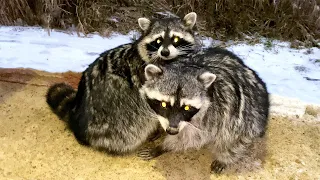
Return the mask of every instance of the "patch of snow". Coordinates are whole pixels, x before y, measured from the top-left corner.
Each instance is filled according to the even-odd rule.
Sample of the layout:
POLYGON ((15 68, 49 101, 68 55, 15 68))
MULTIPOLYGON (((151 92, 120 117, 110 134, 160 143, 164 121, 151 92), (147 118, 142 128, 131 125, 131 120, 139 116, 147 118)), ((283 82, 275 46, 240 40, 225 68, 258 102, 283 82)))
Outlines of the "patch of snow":
POLYGON ((110 18, 109 19, 109 20, 115 22, 119 22, 117 18, 118 17, 112 17, 110 18))
MULTIPOLYGON (((114 34, 110 37, 104 38, 96 34, 92 34, 85 37, 78 37, 76 33, 70 34, 53 30, 49 37, 46 29, 34 27, 18 27, 0 26, 0 67, 5 68, 32 68, 52 72, 61 72, 70 71, 81 72, 104 51, 126 43, 130 43, 132 38, 136 33, 132 32, 127 35, 114 34)), ((275 95, 298 99, 303 102, 320 104, 320 64, 320 50, 316 48, 306 49, 293 49, 289 47, 289 43, 276 41, 272 41, 272 47, 266 48, 263 42, 255 45, 249 45, 244 43, 229 45, 227 48, 242 58, 247 65, 257 72, 262 79, 266 82, 269 93, 275 95)), ((219 41, 215 41, 210 38, 205 38, 202 43, 206 46, 211 46, 212 44, 219 43, 219 41)), ((291 102, 297 104, 298 102, 291 102)))
POLYGON ((320 70, 319 63, 314 63, 315 59, 320 59, 320 49, 316 48, 306 49, 294 49, 290 48, 288 43, 281 42, 277 43, 275 42, 271 49, 265 49, 264 44, 249 45, 245 44, 239 44, 227 47, 228 49, 236 54, 244 60, 245 64, 255 70, 262 79, 266 82, 269 93, 292 98, 298 98, 306 102, 315 103, 320 104, 320 80, 320 70))
POLYGON ((297 116, 302 117, 305 113, 306 108, 308 104, 296 98, 287 98, 285 97, 272 94, 269 99, 270 99, 270 114, 274 114, 286 116, 297 116))
POLYGON ((203 46, 207 47, 211 46, 215 43, 217 42, 215 41, 210 37, 202 37, 201 42, 203 46))
POLYGON ((78 37, 76 33, 70 34, 53 30, 49 37, 47 30, 35 27, 14 27, 0 26, 0 67, 7 68, 31 68, 48 71, 49 72, 58 72, 73 71, 80 72, 85 70, 89 64, 95 60, 99 55, 102 52, 120 45, 131 42, 129 35, 114 34, 107 38, 104 38, 96 34, 92 34, 85 37, 78 37))

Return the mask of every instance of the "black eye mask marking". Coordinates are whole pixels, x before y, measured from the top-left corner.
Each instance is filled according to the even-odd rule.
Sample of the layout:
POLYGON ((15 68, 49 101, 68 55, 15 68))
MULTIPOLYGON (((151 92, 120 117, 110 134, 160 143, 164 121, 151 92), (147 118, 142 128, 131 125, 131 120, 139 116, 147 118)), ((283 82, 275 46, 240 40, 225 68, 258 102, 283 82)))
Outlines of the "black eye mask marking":
POLYGON ((182 112, 183 113, 184 121, 188 121, 187 122, 191 121, 191 118, 200 110, 196 108, 191 106, 188 106, 187 110, 188 109, 187 111, 186 109, 186 105, 180 107, 180 112, 182 112))
POLYGON ((150 106, 156 113, 165 117, 168 112, 168 110, 170 110, 172 108, 169 102, 161 101, 154 99, 147 99, 147 101, 150 106), (165 103, 165 107, 164 105, 163 103, 165 103))
POLYGON ((161 46, 163 42, 163 38, 161 37, 158 38, 151 42, 146 45, 148 51, 153 51, 151 52, 157 51, 158 51, 158 50, 161 46))
POLYGON ((180 47, 190 45, 191 43, 185 40, 184 39, 177 36, 172 36, 171 41, 173 46, 176 47, 180 47))
POLYGON ((189 105, 187 109, 185 106, 177 107, 179 106, 171 106, 171 104, 169 102, 161 101, 154 99, 147 99, 147 101, 151 108, 158 114, 162 116, 167 118, 170 116, 176 114, 174 115, 181 114, 182 116, 182 117, 181 121, 185 121, 190 122, 191 118, 200 110, 196 108, 189 105), (166 104, 163 104, 164 103, 166 104))
POLYGON ((166 47, 168 47, 171 43, 174 47, 178 48, 181 47, 181 48, 185 47, 187 52, 188 47, 189 48, 191 49, 189 50, 193 50, 189 47, 187 46, 193 44, 178 36, 173 35, 170 39, 167 35, 166 41, 163 37, 160 37, 151 42, 146 45, 147 50, 151 52, 156 52, 162 45, 166 47))

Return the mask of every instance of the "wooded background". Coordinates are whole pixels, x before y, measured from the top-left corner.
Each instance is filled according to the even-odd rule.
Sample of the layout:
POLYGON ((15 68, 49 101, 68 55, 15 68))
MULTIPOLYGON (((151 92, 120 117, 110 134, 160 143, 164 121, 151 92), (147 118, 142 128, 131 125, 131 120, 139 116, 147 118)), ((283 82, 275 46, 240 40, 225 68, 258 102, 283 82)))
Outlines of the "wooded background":
POLYGON ((117 31, 121 33, 126 33, 134 29, 138 29, 137 19, 142 16, 149 17, 161 17, 161 13, 168 12, 182 17, 187 13, 193 11, 198 14, 198 20, 197 24, 198 30, 201 34, 220 40, 243 38, 247 36, 263 36, 269 38, 275 38, 281 40, 300 42, 308 46, 314 46, 319 43, 320 35, 320 0, 149 0, 46 0, 0 0, 0 24, 5 25, 39 25, 48 28, 68 29, 73 25, 79 31, 85 33, 98 32, 106 36, 112 32, 117 31))

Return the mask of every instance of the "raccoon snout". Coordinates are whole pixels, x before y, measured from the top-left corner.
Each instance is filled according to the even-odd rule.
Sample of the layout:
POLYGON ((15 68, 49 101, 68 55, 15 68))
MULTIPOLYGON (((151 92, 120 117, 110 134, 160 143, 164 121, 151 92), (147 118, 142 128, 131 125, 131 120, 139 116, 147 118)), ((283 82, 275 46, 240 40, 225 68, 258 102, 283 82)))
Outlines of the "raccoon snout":
POLYGON ((168 48, 163 48, 161 52, 161 55, 165 57, 169 56, 170 54, 170 52, 168 48))
POLYGON ((175 135, 179 133, 179 129, 177 128, 172 127, 168 127, 166 130, 167 133, 171 135, 175 135))

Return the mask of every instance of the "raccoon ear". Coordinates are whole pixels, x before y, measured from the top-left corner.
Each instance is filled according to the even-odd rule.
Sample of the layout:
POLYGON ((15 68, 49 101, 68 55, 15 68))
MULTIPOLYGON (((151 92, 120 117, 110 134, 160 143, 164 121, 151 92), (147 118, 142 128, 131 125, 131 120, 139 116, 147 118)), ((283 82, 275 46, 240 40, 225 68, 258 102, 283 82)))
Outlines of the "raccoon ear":
POLYGON ((194 12, 190 12, 192 13, 187 13, 189 14, 185 15, 184 20, 183 18, 186 27, 190 29, 192 29, 194 26, 196 22, 197 16, 198 15, 194 12))
POLYGON ((152 64, 148 64, 145 68, 145 76, 146 80, 152 80, 158 77, 162 74, 162 70, 157 66, 152 64))
POLYGON ((216 75, 212 73, 208 72, 205 72, 198 77, 198 78, 201 83, 203 83, 203 84, 205 87, 206 88, 210 87, 213 82, 215 81, 216 77, 216 75))
POLYGON ((151 23, 151 21, 149 19, 145 18, 139 18, 138 21, 138 23, 140 27, 143 31, 146 31, 149 27, 151 23))

